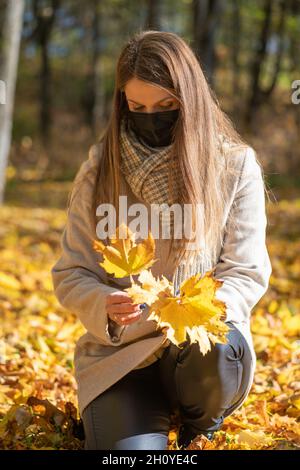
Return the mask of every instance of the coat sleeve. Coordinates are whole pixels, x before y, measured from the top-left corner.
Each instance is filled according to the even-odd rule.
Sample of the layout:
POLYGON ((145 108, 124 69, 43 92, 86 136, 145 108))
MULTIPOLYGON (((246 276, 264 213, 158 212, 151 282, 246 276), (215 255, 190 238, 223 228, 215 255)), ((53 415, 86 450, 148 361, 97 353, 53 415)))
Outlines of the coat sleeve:
POLYGON ((100 255, 93 249, 92 244, 95 237, 92 222, 92 215, 89 201, 91 182, 88 176, 90 166, 93 165, 93 156, 90 152, 90 158, 82 166, 76 178, 85 176, 84 180, 71 199, 70 205, 67 211, 67 221, 61 239, 61 255, 51 270, 52 280, 55 295, 62 306, 76 314, 88 332, 95 336, 102 344, 118 346, 122 340, 122 334, 126 327, 118 325, 108 317, 105 307, 107 295, 120 289, 110 286, 107 277, 106 271, 99 265, 100 255))
POLYGON ((226 321, 241 322, 249 322, 251 311, 267 290, 272 271, 272 267, 266 244, 266 231, 267 221, 265 207, 264 183, 260 166, 256 159, 255 151, 249 146, 244 159, 241 175, 237 187, 233 203, 230 210, 230 218, 225 231, 225 239, 215 271, 214 277, 224 281, 222 286, 216 292, 216 297, 227 304, 227 316, 226 321))

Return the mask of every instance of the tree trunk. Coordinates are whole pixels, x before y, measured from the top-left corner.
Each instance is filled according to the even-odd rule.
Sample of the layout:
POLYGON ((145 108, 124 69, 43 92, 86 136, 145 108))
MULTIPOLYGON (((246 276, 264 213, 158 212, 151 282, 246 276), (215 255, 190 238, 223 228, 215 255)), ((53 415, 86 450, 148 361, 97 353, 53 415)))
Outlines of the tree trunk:
POLYGON ((147 15, 145 26, 146 29, 160 30, 160 0, 148 0, 147 15))
MULTIPOLYGON (((292 103, 292 107, 295 125, 295 138, 291 143, 291 152, 290 159, 289 170, 291 174, 299 174, 299 150, 297 152, 293 149, 300 149, 300 103, 298 104, 292 103)), ((289 71, 292 82, 299 79, 300 61, 300 56, 299 52, 300 48, 300 38, 299 29, 291 34, 290 41, 290 49, 289 53, 290 57, 290 64, 289 71)), ((300 4, 298 0, 292 0, 291 9, 291 13, 295 18, 296 16, 299 24, 300 18, 300 4)), ((299 97, 300 93, 298 92, 297 96, 299 97)), ((292 93, 294 90, 292 88, 292 93)), ((299 87, 297 90, 299 91, 299 87)))
POLYGON ((48 8, 42 0, 33 0, 33 11, 36 22, 36 27, 32 34, 32 37, 40 47, 41 55, 40 84, 40 130, 43 142, 46 147, 49 141, 51 121, 51 70, 49 56, 49 44, 56 15, 61 0, 51 0, 48 8))
POLYGON ((271 28, 272 10, 272 6, 273 0, 265 0, 264 9, 264 19, 259 40, 257 49, 254 58, 252 65, 251 72, 251 79, 250 96, 248 102, 245 119, 247 125, 251 125, 254 115, 256 108, 259 106, 261 98, 260 89, 260 81, 261 69, 266 57, 267 45, 268 40, 270 33, 271 28))
POLYGON ((240 98, 240 84, 239 80, 240 76, 240 63, 239 59, 240 55, 240 42, 242 34, 241 33, 242 22, 241 19, 240 4, 238 0, 233 0, 232 28, 232 81, 232 97, 237 103, 240 98))
POLYGON ((101 13, 100 15, 101 0, 93 0, 94 6, 93 33, 93 37, 92 42, 93 46, 92 61, 92 75, 93 97, 92 120, 92 131, 96 137, 98 129, 102 126, 104 118, 104 102, 105 98, 104 81, 103 59, 101 47, 100 43, 101 39, 101 13))
POLYGON ((97 135, 98 129, 100 129, 105 119, 105 96, 104 81, 103 58, 101 44, 102 33, 101 12, 102 0, 89 0, 86 18, 86 28, 89 47, 91 54, 88 65, 88 69, 85 82, 85 86, 81 98, 81 103, 84 111, 85 121, 91 129, 95 138, 97 135))
POLYGON ((216 38, 216 34, 220 21, 221 14, 223 6, 223 0, 194 0, 192 4, 193 24, 194 33, 193 34, 194 51, 197 56, 200 63, 204 70, 205 75, 212 86, 214 82, 214 73, 216 65, 216 54, 215 52, 216 46, 215 42, 216 38))
POLYGON ((51 73, 49 60, 48 47, 48 39, 41 42, 40 46, 41 48, 41 59, 40 82, 40 101, 41 105, 40 110, 40 125, 42 137, 45 145, 49 140, 49 131, 51 123, 51 118, 50 114, 51 104, 50 88, 51 84, 51 73))
POLYGON ((11 142, 12 127, 15 89, 16 84, 20 44, 23 22, 24 0, 7 0, 7 7, 6 9, 3 30, 3 46, 0 68, 0 79, 4 82, 5 96, 5 103, 0 105, 0 204, 3 204, 5 187, 6 174, 6 170, 11 142))
POLYGON ((269 99, 275 88, 277 83, 278 77, 280 72, 284 49, 284 42, 285 36, 287 11, 290 6, 290 0, 280 0, 279 5, 279 21, 277 31, 276 33, 279 40, 279 44, 274 65, 273 73, 270 81, 270 85, 268 87, 261 91, 262 99, 265 100, 269 99))

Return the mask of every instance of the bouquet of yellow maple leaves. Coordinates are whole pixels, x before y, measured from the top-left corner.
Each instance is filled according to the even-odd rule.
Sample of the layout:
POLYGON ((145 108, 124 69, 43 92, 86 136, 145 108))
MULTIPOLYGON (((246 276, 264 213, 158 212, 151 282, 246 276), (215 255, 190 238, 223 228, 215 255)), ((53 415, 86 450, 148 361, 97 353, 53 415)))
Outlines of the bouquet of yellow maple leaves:
POLYGON ((200 273, 190 277, 181 284, 178 297, 173 295, 173 283, 162 275, 160 279, 155 278, 149 268, 158 260, 154 258, 155 252, 155 243, 152 235, 149 230, 148 238, 137 244, 134 233, 123 223, 118 227, 114 236, 110 238, 110 245, 105 245, 102 241, 94 240, 93 245, 94 250, 103 254, 104 261, 99 263, 107 273, 113 274, 117 278, 130 276, 131 287, 123 290, 128 292, 134 303, 146 303, 149 307, 150 314, 147 320, 155 320, 159 327, 167 327, 167 338, 178 347, 185 341, 188 332, 191 343, 198 342, 200 351, 204 356, 211 348, 211 344, 222 343, 227 343, 226 334, 229 330, 229 326, 224 323, 226 304, 215 297, 215 292, 224 282, 213 278, 213 270, 206 272, 202 278, 200 273), (139 274, 138 283, 134 281, 132 276, 139 274))

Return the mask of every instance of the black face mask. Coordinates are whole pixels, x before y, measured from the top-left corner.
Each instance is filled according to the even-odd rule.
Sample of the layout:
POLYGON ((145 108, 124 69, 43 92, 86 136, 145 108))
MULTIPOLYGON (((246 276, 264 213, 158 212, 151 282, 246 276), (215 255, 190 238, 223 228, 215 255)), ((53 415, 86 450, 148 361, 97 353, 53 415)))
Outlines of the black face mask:
POLYGON ((135 134, 147 143, 151 147, 157 147, 170 145, 173 138, 173 129, 179 114, 179 109, 149 113, 135 112, 128 109, 127 112, 130 125, 135 134))

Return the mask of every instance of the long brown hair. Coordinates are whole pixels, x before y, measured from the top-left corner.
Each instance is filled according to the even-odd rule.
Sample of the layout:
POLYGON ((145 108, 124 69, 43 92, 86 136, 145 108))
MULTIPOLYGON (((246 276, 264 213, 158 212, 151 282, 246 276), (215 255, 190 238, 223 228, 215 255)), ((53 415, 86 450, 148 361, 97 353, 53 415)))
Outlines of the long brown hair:
MULTIPOLYGON (((110 119, 99 140, 102 145, 102 157, 98 166, 94 189, 92 208, 96 223, 96 208, 102 202, 110 202, 115 206, 118 221, 120 181, 120 148, 119 143, 120 121, 127 104, 124 87, 129 80, 134 77, 164 89, 176 97, 180 104, 180 113, 175 127, 173 153, 178 162, 183 184, 179 199, 182 204, 191 204, 193 209, 193 227, 195 227, 195 208, 197 203, 202 203, 204 208, 205 246, 209 247, 211 254, 215 258, 215 250, 220 237, 228 186, 227 173, 236 171, 230 165, 229 152, 249 147, 236 130, 229 118, 221 109, 216 96, 207 82, 200 64, 191 48, 181 37, 171 32, 144 30, 133 35, 122 49, 116 66, 115 83, 110 119), (219 142, 228 143, 227 147, 219 142)), ((190 250, 186 250, 186 243, 190 240, 182 239, 179 244, 179 256, 177 255, 177 267, 182 259, 193 254, 190 250)), ((171 190, 173 173, 171 164, 170 168, 169 185, 171 190)))

